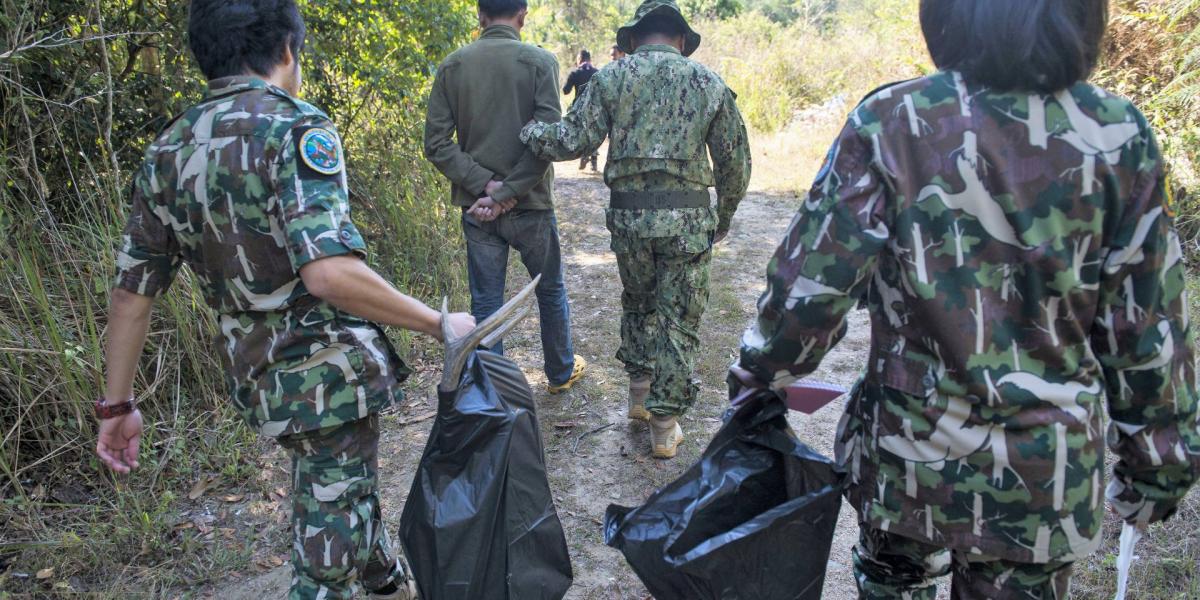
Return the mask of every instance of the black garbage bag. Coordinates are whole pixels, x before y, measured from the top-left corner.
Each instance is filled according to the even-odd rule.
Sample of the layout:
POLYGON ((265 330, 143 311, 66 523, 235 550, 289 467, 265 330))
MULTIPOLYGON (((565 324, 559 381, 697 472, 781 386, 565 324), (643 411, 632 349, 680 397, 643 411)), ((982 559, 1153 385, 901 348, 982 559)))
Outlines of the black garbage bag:
POLYGON ((423 600, 534 600, 563 598, 572 581, 572 571, 563 529, 555 509, 546 474, 542 442, 530 387, 520 370, 512 361, 482 350, 470 357, 456 392, 439 393, 438 413, 402 514, 399 534, 423 600))
POLYGON ((726 422, 695 465, 635 509, 611 504, 605 517, 605 542, 622 552, 631 566, 657 600, 787 600, 820 598, 839 509, 844 476, 831 461, 799 441, 786 422, 787 407, 772 394, 764 393, 753 396, 726 415, 726 422))

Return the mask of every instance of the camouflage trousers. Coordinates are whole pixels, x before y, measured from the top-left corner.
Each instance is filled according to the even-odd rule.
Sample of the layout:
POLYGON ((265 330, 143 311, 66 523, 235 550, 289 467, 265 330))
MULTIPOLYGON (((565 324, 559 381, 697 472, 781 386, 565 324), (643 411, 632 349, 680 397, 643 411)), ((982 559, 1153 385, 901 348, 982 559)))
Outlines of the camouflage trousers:
POLYGON ((712 244, 711 234, 651 238, 613 232, 612 248, 616 254, 623 290, 622 301, 621 346, 617 355, 632 378, 650 377, 652 386, 645 407, 653 414, 663 416, 682 415, 695 401, 698 389, 692 378, 699 341, 699 327, 708 302, 712 244))
POLYGON ((368 418, 332 427, 280 437, 279 442, 292 456, 293 495, 292 522, 293 546, 292 553, 293 577, 289 599, 353 599, 360 586, 370 590, 383 589, 403 574, 383 523, 377 488, 377 456, 379 436, 379 416, 373 415, 368 418))
POLYGON ((955 600, 1065 600, 1069 595, 1072 563, 1027 564, 994 559, 950 550, 888 532, 860 523, 860 542, 853 550, 854 570, 861 600, 933 600, 937 597, 936 578, 951 574, 951 597, 955 600))

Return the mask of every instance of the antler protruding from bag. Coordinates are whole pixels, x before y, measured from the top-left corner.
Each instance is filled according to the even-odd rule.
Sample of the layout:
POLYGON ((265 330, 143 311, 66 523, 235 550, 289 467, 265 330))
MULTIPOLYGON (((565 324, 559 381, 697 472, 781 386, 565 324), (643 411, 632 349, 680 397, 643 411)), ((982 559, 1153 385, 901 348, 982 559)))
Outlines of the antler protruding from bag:
POLYGON ((442 309, 442 331, 445 342, 445 358, 443 376, 438 388, 442 391, 453 391, 458 387, 462 372, 471 353, 481 346, 490 347, 496 344, 515 328, 531 311, 536 288, 541 279, 540 275, 495 313, 462 337, 455 338, 449 326, 449 318, 448 299, 444 299, 442 309))

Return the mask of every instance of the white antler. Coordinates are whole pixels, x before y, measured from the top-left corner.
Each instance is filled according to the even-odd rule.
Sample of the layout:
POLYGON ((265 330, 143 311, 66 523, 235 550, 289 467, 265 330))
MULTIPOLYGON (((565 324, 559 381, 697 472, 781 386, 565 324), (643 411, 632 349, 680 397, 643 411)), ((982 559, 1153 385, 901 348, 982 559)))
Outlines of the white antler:
POLYGON ((443 376, 438 388, 442 391, 452 391, 457 388, 469 354, 481 346, 491 347, 505 337, 522 320, 531 312, 535 289, 541 279, 540 275, 495 313, 462 337, 456 338, 450 328, 449 321, 448 299, 444 299, 442 309, 442 330, 445 343, 445 358, 443 376))

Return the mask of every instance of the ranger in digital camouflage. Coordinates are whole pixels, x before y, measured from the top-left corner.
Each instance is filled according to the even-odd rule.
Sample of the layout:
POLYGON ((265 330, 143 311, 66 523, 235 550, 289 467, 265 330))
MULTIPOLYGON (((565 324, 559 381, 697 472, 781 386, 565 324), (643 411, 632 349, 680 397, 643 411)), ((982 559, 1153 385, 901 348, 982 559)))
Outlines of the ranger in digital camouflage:
POLYGON ((966 82, 958 72, 943 72, 876 91, 852 112, 806 200, 770 264, 757 320, 742 340, 740 366, 776 391, 813 371, 846 331, 845 316, 859 302, 871 312, 872 348, 864 375, 853 391, 837 436, 837 455, 852 477, 848 496, 864 524, 854 563, 864 598, 935 598, 932 578, 956 570, 956 598, 1065 598, 1071 563, 1091 553, 1099 543, 1103 513, 1104 403, 1112 417, 1109 445, 1119 458, 1107 495, 1121 517, 1144 526, 1168 517, 1200 473, 1200 425, 1180 242, 1164 204, 1165 179, 1159 150, 1146 120, 1131 103, 1082 82, 1056 94, 1002 93, 966 82))
POLYGON ((653 453, 660 457, 673 457, 683 434, 675 420, 694 403, 697 391, 692 375, 699 338, 698 330, 708 299, 712 244, 727 235, 733 216, 746 191, 750 175, 750 154, 745 127, 732 93, 716 73, 687 58, 699 45, 701 37, 690 29, 673 0, 648 0, 640 6, 634 19, 618 31, 617 42, 630 55, 601 69, 560 123, 530 123, 520 135, 538 157, 559 161, 576 159, 596 151, 606 138, 610 141, 604 179, 611 190, 611 206, 606 218, 624 287, 620 358, 631 378, 629 418, 652 419, 653 453), (717 187, 717 208, 712 207, 707 187, 717 187), (639 43, 676 38, 678 47, 664 43, 639 43))

